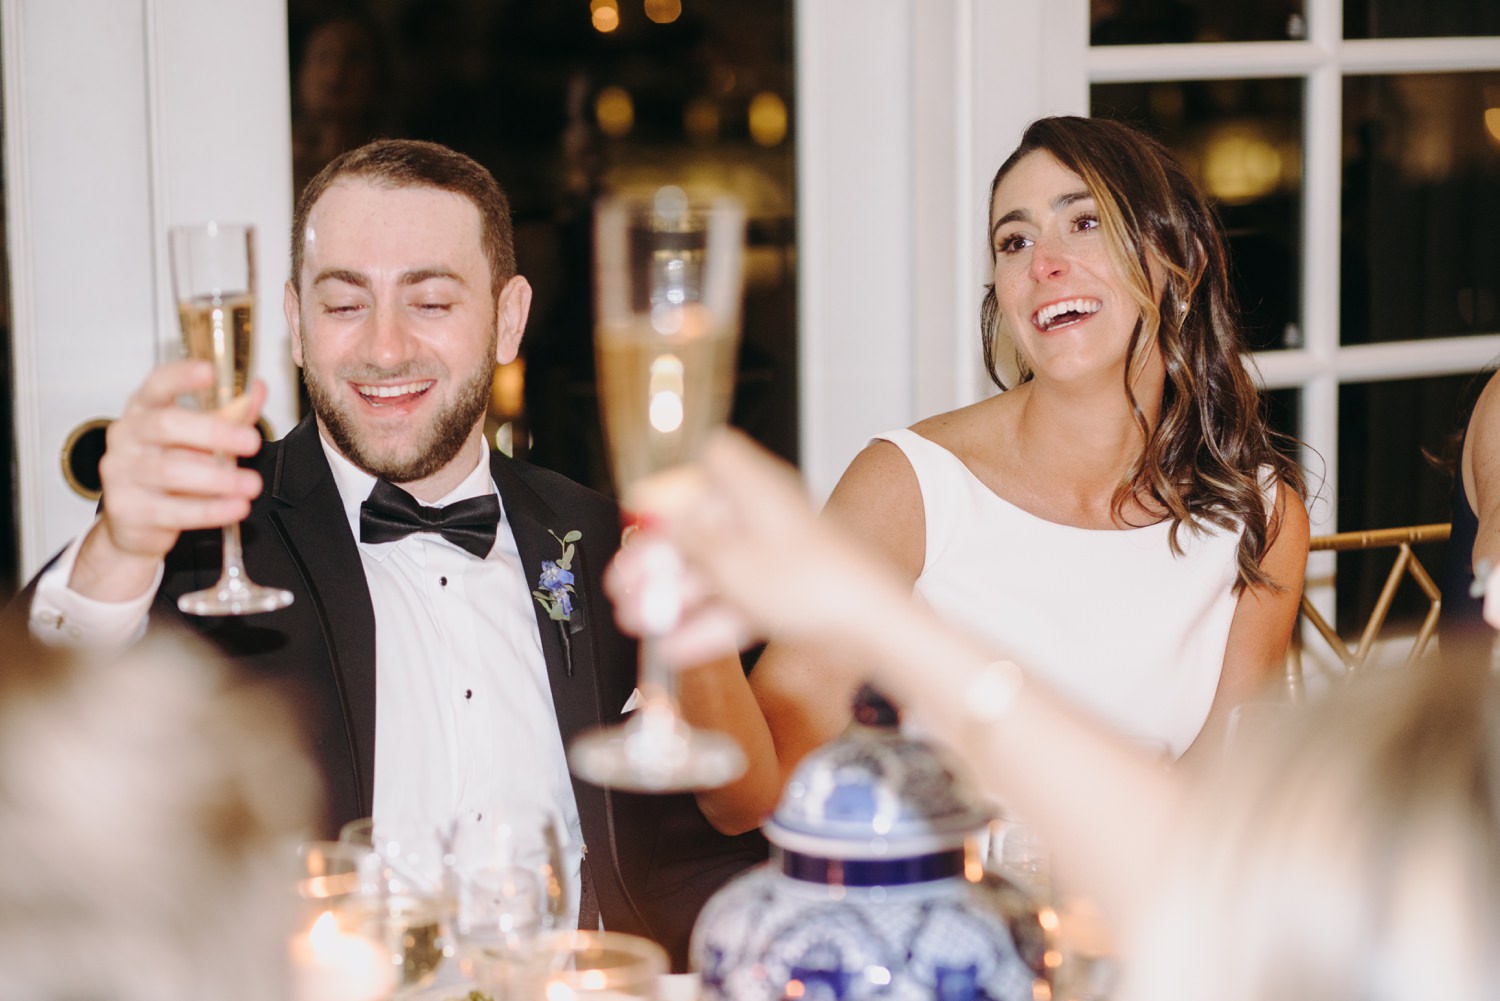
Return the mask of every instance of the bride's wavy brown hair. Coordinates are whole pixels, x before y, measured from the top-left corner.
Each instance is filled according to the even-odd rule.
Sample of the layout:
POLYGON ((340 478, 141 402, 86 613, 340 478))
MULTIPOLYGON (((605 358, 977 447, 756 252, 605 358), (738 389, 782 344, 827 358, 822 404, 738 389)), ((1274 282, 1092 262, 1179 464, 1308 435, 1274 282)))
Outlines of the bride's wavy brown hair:
MULTIPOLYGON (((990 206, 1000 182, 1025 155, 1043 150, 1081 178, 1095 202, 1109 257, 1141 311, 1128 347, 1123 388, 1145 445, 1112 497, 1117 517, 1133 498, 1148 498, 1166 511, 1173 524, 1169 539, 1174 552, 1180 554, 1179 530, 1199 531, 1204 525, 1243 530, 1238 552, 1237 592, 1248 586, 1275 586, 1259 564, 1280 530, 1279 515, 1268 512, 1259 471, 1266 466, 1287 489, 1306 495, 1302 472, 1286 451, 1295 443, 1267 427, 1260 395, 1246 365, 1244 337, 1228 276, 1226 253, 1217 217, 1189 175, 1162 145, 1130 127, 1105 119, 1054 116, 1033 122, 991 182, 990 206), (1164 365, 1165 379, 1158 422, 1152 427, 1136 397, 1131 382, 1154 342, 1164 365), (1153 270, 1163 278, 1160 289, 1151 280, 1153 270)), ((1002 390, 1007 387, 997 368, 996 351, 1003 318, 991 283, 980 308, 984 358, 989 375, 1002 390)), ((1018 359, 1022 383, 1032 377, 1023 359, 1018 359)))

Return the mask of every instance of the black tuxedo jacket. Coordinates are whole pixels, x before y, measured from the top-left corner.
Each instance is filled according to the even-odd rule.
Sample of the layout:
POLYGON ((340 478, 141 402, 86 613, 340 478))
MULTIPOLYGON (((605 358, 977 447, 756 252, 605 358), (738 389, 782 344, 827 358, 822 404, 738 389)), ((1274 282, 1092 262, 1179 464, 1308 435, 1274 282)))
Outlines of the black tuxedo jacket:
MULTIPOLYGON (((268 443, 249 464, 264 476, 264 489, 241 528, 247 569, 253 581, 292 590, 295 603, 277 612, 242 617, 202 618, 183 616, 175 610, 178 595, 212 584, 221 565, 219 532, 187 532, 169 556, 152 623, 179 619, 257 675, 285 679, 304 714, 312 748, 325 778, 330 828, 371 812, 374 756, 376 623, 358 550, 311 417, 278 442, 268 443)), ((617 721, 636 684, 636 645, 616 630, 599 578, 620 542, 620 522, 614 502, 557 474, 495 454, 490 467, 529 580, 561 552, 557 536, 580 530, 574 561, 576 604, 570 623, 556 622, 533 600, 563 746, 585 728, 617 721)), ((573 783, 592 877, 606 928, 647 935, 666 945, 680 967, 691 925, 705 898, 727 879, 764 855, 759 837, 727 838, 709 827, 690 796, 646 796, 611 792, 575 779, 573 783)))

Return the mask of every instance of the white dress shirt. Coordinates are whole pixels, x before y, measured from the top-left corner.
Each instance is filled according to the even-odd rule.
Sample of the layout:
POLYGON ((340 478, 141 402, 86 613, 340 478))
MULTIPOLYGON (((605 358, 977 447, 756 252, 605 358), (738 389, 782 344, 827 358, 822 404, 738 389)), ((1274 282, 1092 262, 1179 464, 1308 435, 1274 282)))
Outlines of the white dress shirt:
MULTIPOLYGON (((560 927, 576 926, 580 884, 582 833, 552 699, 531 592, 534 579, 523 566, 503 507, 495 545, 484 561, 432 533, 418 533, 396 542, 358 544, 376 622, 375 816, 430 818, 433 823, 476 824, 491 810, 515 817, 550 815, 568 833, 564 866, 570 914, 558 915, 560 927)), ((92 601, 66 588, 81 537, 39 581, 30 616, 32 634, 51 643, 83 645, 126 642, 142 633, 153 592, 135 601, 116 604, 92 601)), ((346 460, 320 437, 354 537, 358 542, 360 508, 376 480, 346 460)), ((434 507, 496 492, 487 461, 480 461, 468 477, 434 507)))

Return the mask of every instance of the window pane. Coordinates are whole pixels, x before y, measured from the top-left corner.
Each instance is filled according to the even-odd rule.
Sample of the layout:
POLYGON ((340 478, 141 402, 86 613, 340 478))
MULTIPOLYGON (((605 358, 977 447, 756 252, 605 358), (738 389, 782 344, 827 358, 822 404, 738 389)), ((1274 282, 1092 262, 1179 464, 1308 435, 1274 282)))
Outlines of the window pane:
POLYGON ((1344 0, 1344 36, 1350 39, 1416 37, 1483 36, 1500 34, 1500 5, 1492 0, 1344 0))
POLYGON ((1227 3, 1210 0, 1090 0, 1091 45, 1172 43, 1179 42, 1257 41, 1299 39, 1306 36, 1305 0, 1264 0, 1254 3, 1227 3))
MULTIPOLYGON (((1448 521, 1452 482, 1451 463, 1456 462, 1458 439, 1468 411, 1486 381, 1487 374, 1347 385, 1340 387, 1337 517, 1342 532, 1448 521)), ((1337 558, 1337 627, 1344 635, 1359 629, 1372 610, 1392 561, 1391 550, 1340 554, 1337 558)), ((1399 590, 1388 621, 1415 624, 1426 611, 1426 599, 1412 582, 1405 582, 1399 590)), ((1434 544, 1415 548, 1416 557, 1435 576, 1441 569, 1445 545, 1434 544)))
POLYGON ((1251 347, 1258 350, 1299 346, 1302 155, 1302 81, 1294 79, 1241 80, 1102 84, 1091 87, 1091 113, 1140 126, 1171 148, 1214 201, 1226 229, 1235 281, 1251 347))
POLYGON ((1266 421, 1273 431, 1293 439, 1300 439, 1301 413, 1301 391, 1297 389, 1265 390, 1261 393, 1266 421))
POLYGON ((1496 332, 1500 327, 1500 163, 1500 73, 1348 77, 1344 83, 1344 198, 1342 340, 1347 344, 1496 332))

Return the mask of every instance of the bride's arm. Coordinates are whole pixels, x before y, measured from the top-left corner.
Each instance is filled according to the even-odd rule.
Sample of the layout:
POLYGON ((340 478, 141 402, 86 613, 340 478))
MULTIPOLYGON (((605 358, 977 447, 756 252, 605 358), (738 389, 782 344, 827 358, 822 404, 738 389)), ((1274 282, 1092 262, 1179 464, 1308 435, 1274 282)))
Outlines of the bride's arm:
POLYGON ((1246 587, 1238 600, 1230 628, 1218 686, 1205 724, 1188 752, 1189 761, 1216 753, 1223 745, 1229 716, 1234 707, 1247 701, 1268 698, 1268 690, 1284 666, 1291 635, 1297 621, 1308 549, 1309 520, 1302 498, 1283 484, 1278 486, 1277 509, 1274 524, 1276 534, 1260 563, 1276 587, 1246 587))

